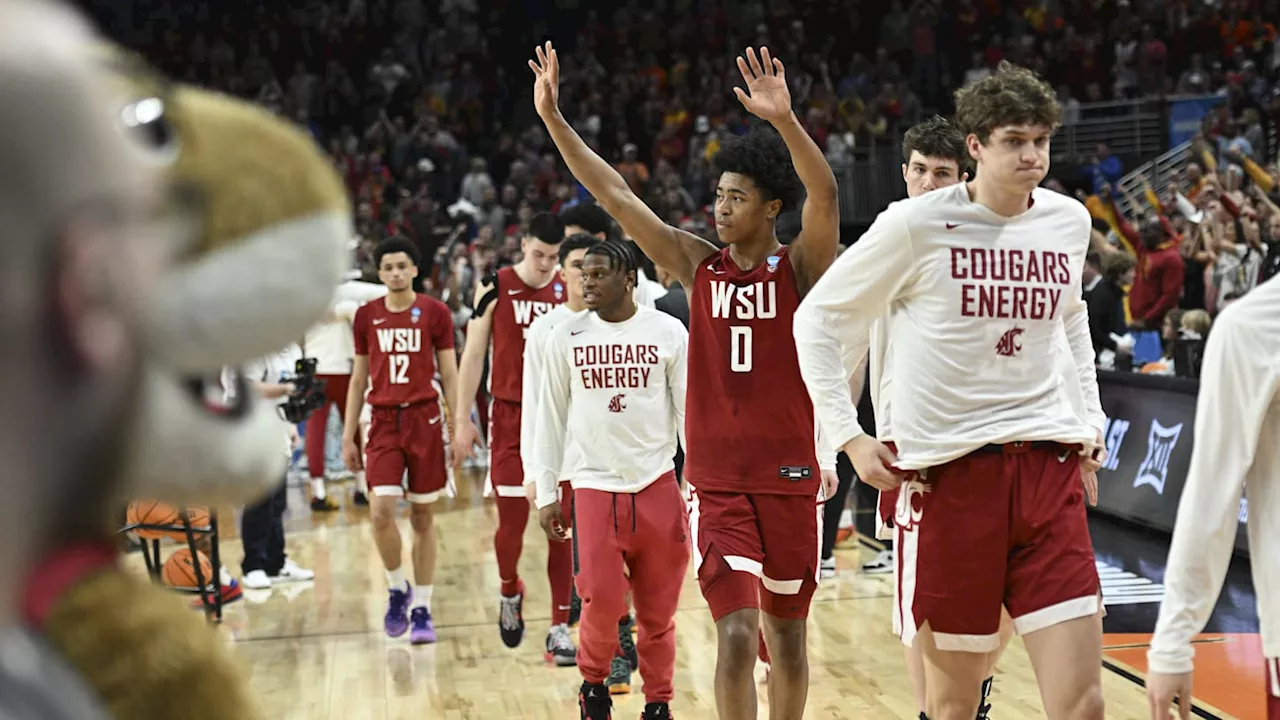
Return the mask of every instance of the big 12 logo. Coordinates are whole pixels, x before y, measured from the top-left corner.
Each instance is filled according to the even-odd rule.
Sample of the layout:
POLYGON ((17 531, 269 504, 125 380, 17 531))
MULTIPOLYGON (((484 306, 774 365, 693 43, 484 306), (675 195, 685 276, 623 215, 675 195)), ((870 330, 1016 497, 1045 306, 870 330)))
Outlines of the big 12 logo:
POLYGON ((1130 426, 1130 422, 1123 419, 1107 417, 1103 433, 1107 456, 1103 462, 1102 469, 1114 471, 1118 468, 1121 447, 1125 436, 1130 426))

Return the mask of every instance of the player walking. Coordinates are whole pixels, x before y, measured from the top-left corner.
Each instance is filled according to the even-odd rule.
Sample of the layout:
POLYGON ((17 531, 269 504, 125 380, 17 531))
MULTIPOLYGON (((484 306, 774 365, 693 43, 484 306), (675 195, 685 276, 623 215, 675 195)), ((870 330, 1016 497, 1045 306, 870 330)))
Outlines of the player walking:
POLYGON ((639 658, 646 702, 643 720, 669 719, 675 666, 675 614, 690 553, 686 507, 674 473, 674 454, 684 417, 687 333, 677 320, 633 301, 638 268, 633 252, 619 243, 605 242, 588 249, 583 267, 584 297, 590 312, 576 314, 552 331, 545 345, 532 456, 541 526, 552 541, 567 543, 567 522, 558 495, 559 478, 572 481, 576 514, 574 531, 580 538, 580 567, 577 582, 583 601, 578 664, 584 681, 579 693, 582 720, 609 720, 612 703, 605 682, 619 646, 618 616, 627 610, 624 568, 628 569, 640 631, 639 658))
POLYGON ((820 564, 820 477, 831 490, 836 484, 834 451, 825 453, 820 474, 813 414, 797 364, 790 323, 800 300, 834 258, 839 226, 837 189, 832 169, 793 113, 782 65, 763 48, 737 60, 748 90, 735 90, 744 107, 776 128, 729 139, 714 158, 721 173, 716 202, 717 230, 726 250, 666 224, 629 189, 623 178, 576 135, 558 109, 559 61, 549 42, 530 64, 535 74, 534 105, 572 173, 655 263, 671 272, 690 291, 689 386, 685 475, 691 487, 690 524, 700 585, 718 627, 716 698, 720 718, 755 718, 757 701, 753 676, 761 614, 772 664, 769 686, 771 713, 778 718, 801 718, 807 695, 806 619, 820 564), (807 195, 802 212, 803 231, 790 246, 780 246, 775 234, 776 217, 800 201, 802 186, 807 195))
POLYGON ((903 642, 921 645, 926 662, 927 718, 969 720, 975 716, 991 652, 998 649, 1001 605, 1007 607, 1032 659, 1048 718, 1099 718, 1103 716, 1099 585, 1084 509, 1080 476, 1098 468, 1103 423, 1080 279, 1091 232, 1088 211, 1073 199, 1037 187, 1048 170, 1050 140, 1061 114, 1051 89, 1030 72, 1004 63, 995 75, 958 92, 956 122, 977 165, 977 179, 892 204, 816 285, 796 315, 795 329, 801 369, 823 426, 848 454, 863 481, 884 490, 902 485, 894 520, 900 568, 897 592, 903 642), (862 431, 848 392, 845 359, 866 353, 872 328, 885 314, 886 373, 892 375, 876 407, 887 406, 896 453, 862 431), (1065 383, 1061 372, 1068 343, 1079 382, 1065 383))
POLYGON ((389 290, 385 297, 362 306, 356 313, 353 326, 355 354, 348 392, 343 441, 344 462, 352 472, 367 468, 374 539, 385 568, 389 586, 388 608, 384 623, 387 635, 396 638, 411 628, 410 639, 415 644, 436 642, 430 606, 438 547, 432 507, 449 482, 442 424, 454 422, 442 409, 433 381, 438 366, 447 408, 457 408, 457 369, 451 313, 441 301, 413 292, 412 281, 418 273, 418 248, 404 238, 390 238, 379 245, 375 253, 380 278, 389 290), (410 517, 414 538, 411 552, 415 583, 411 586, 402 569, 402 544, 395 518, 398 501, 403 496, 411 505, 410 517), (356 440, 367 387, 371 418, 364 458, 356 440))
MULTIPOLYGON (((476 284, 474 314, 468 325, 461 363, 459 389, 467 410, 458 411, 458 431, 454 436, 454 460, 456 464, 471 456, 480 434, 469 418, 470 399, 476 397, 492 338, 492 353, 489 364, 490 394, 490 477, 496 497, 499 519, 494 544, 501 582, 499 617, 500 634, 506 647, 515 648, 523 641, 525 626, 523 615, 524 584, 518 575, 518 563, 523 547, 523 536, 530 512, 524 488, 520 445, 523 360, 527 329, 534 320, 565 300, 565 285, 556 271, 558 249, 565 236, 562 222, 554 214, 540 213, 531 218, 529 232, 521 239, 522 259, 516 265, 502 269, 476 284)), ((551 627, 545 643, 545 659, 561 666, 573 666, 576 652, 567 626, 573 580, 571 546, 560 543, 549 543, 547 569, 551 596, 551 627)))
POLYGON ((1280 281, 1272 278, 1230 305, 1218 316, 1208 337, 1200 379, 1193 454, 1174 529, 1164 581, 1166 590, 1148 655, 1147 691, 1153 720, 1167 718, 1170 704, 1177 699, 1180 716, 1185 720, 1192 714, 1193 639, 1205 626, 1223 584, 1237 530, 1243 490, 1248 499, 1248 536, 1266 666, 1267 720, 1280 720, 1280 634, 1274 553, 1280 545, 1275 533, 1280 524, 1280 499, 1276 494, 1280 471, 1280 341, 1280 281))

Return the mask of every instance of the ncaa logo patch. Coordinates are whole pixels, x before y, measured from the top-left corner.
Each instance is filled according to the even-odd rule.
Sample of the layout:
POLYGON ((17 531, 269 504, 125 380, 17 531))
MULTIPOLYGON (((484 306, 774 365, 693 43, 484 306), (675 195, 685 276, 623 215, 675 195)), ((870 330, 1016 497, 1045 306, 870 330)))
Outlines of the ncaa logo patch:
POLYGON ((414 306, 411 310, 411 322, 416 323, 418 322, 421 315, 422 311, 420 307, 414 306))
POLYGON ((775 255, 774 256, 770 256, 766 258, 767 270, 771 273, 776 272, 780 262, 780 257, 775 255))
POLYGON ((553 290, 556 300, 561 300, 563 296, 563 292, 564 288, 563 284, 558 282, 553 285, 553 290))

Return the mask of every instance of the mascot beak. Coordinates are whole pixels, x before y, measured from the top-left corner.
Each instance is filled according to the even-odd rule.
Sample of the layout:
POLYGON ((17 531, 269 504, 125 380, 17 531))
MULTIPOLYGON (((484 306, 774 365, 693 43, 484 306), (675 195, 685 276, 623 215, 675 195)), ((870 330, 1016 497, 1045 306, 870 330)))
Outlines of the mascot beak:
POLYGON ((349 264, 347 246, 353 231, 347 194, 340 177, 307 134, 261 109, 233 98, 181 85, 165 87, 164 116, 172 131, 171 190, 183 189, 197 201, 188 206, 195 230, 189 241, 173 240, 177 258, 160 282, 159 302, 152 304, 146 327, 147 347, 140 414, 129 458, 127 498, 151 498, 176 503, 245 503, 255 501, 277 487, 288 465, 276 408, 257 397, 238 374, 221 371, 277 351, 298 339, 325 314, 349 264), (224 375, 233 387, 222 388, 224 375))

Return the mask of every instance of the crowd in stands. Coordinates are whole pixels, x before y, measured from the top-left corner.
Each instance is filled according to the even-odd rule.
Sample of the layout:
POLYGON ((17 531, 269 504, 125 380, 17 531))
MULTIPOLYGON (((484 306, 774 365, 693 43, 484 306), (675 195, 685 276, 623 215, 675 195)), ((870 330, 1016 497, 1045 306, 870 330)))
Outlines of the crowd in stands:
POLYGON ((797 114, 834 163, 847 161, 854 149, 879 142, 891 147, 904 129, 932 112, 950 113, 953 88, 981 79, 1004 58, 1035 69, 1060 92, 1066 125, 1075 122, 1082 102, 1174 94, 1220 94, 1223 107, 1206 122, 1195 157, 1163 196, 1149 191, 1120 210, 1114 201, 1124 166, 1103 147, 1057 175, 1050 186, 1082 196, 1099 222, 1091 268, 1106 291, 1095 293, 1095 339, 1107 366, 1131 350, 1132 331, 1206 333, 1215 313, 1276 269, 1279 230, 1276 128, 1280 126, 1280 47, 1271 18, 1279 17, 1276 0, 919 0, 879 4, 789 1, 627 0, 607 5, 564 0, 520 4, 511 0, 294 0, 278 3, 133 1, 131 18, 99 17, 171 76, 248 97, 308 128, 344 175, 351 191, 366 275, 372 245, 391 234, 411 238, 431 260, 426 286, 449 301, 463 322, 473 279, 517 259, 520 233, 534 213, 591 201, 558 159, 531 109, 527 59, 538 39, 554 36, 564 65, 562 104, 570 120, 665 219, 707 237, 714 181, 709 165, 724 136, 746 132, 748 120, 729 90, 737 77, 732 55, 747 45, 768 44, 786 63, 797 114))

